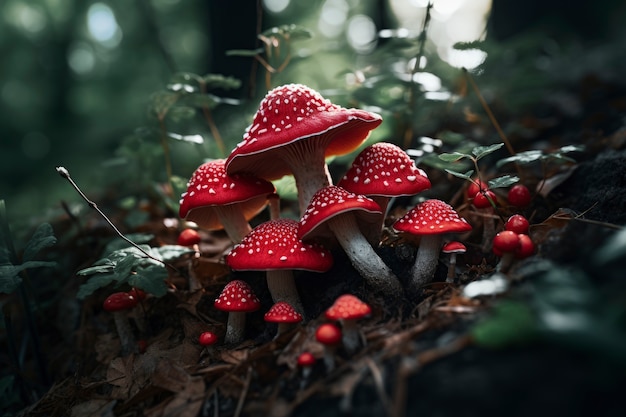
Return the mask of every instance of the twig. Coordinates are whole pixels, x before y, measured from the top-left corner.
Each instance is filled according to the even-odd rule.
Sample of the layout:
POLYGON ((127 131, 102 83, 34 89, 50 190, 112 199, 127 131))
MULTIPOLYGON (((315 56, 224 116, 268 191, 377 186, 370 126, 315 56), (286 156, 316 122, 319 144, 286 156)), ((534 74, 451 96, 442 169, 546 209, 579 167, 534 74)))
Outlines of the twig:
POLYGON ((234 413, 234 417, 239 417, 241 413, 250 384, 252 375, 252 367, 249 367, 248 370, 237 405, 234 413))
POLYGON ((162 260, 158 259, 151 255, 134 242, 125 236, 115 225, 99 208, 96 203, 89 199, 78 186, 71 177, 69 172, 65 167, 60 166, 55 169, 62 177, 66 179, 87 203, 92 208, 97 211, 99 215, 103 218, 116 233, 119 237, 134 247, 146 256, 146 257, 163 264, 166 266, 171 266, 162 260))
POLYGON ((387 413, 387 415, 392 415, 389 400, 384 388, 384 384, 382 375, 380 369, 370 356, 366 356, 364 359, 372 375, 375 384, 376 390, 383 405, 383 406, 387 413))

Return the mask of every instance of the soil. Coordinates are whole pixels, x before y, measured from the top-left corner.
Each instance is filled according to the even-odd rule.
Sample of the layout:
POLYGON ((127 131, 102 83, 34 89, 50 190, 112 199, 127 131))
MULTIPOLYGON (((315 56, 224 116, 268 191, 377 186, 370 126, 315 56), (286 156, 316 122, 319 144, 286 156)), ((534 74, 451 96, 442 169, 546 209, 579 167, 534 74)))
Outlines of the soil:
MULTIPOLYGON (((321 415, 384 416, 420 415, 437 416, 623 416, 626 410, 620 395, 626 384, 626 286, 623 281, 624 255, 599 263, 598 252, 626 223, 626 153, 624 128, 613 110, 600 120, 584 113, 578 120, 564 119, 549 131, 538 129, 531 140, 543 146, 548 135, 554 148, 566 145, 585 145, 585 150, 574 156, 578 163, 563 165, 551 172, 552 183, 534 196, 531 206, 520 210, 531 219, 531 236, 538 247, 533 257, 517 262, 507 274, 508 291, 472 298, 462 296, 466 284, 493 276, 499 258, 480 250, 481 227, 465 237, 470 249, 458 266, 458 282, 446 284, 447 259, 441 258, 434 280, 416 299, 384 300, 365 288, 344 254, 335 249, 335 268, 324 274, 298 273, 296 277, 306 311, 307 323, 275 339, 276 328, 263 323, 261 311, 249 315, 245 343, 204 349, 197 344, 199 332, 211 329, 223 334, 226 315, 212 308, 212 301, 230 278, 243 279, 250 283, 265 306, 271 304, 262 273, 228 273, 219 260, 228 244, 221 233, 203 233, 203 260, 181 259, 174 266, 202 277, 203 291, 187 292, 185 274, 169 273, 170 292, 162 298, 148 297, 136 313, 148 320, 143 352, 121 357, 111 317, 102 312, 101 302, 113 289, 105 287, 79 303, 75 297, 79 282, 73 273, 92 264, 113 234, 93 212, 82 219, 56 218, 53 225, 60 244, 48 254, 60 260, 66 282, 59 293, 51 294, 53 286, 44 284, 40 290, 42 304, 36 315, 46 376, 38 370, 33 350, 27 349, 21 384, 6 412, 24 415, 225 416, 314 416, 321 415), (360 322, 366 345, 351 356, 340 347, 333 352, 338 366, 333 371, 324 368, 322 347, 311 337, 325 309, 343 292, 352 292, 373 305, 371 317, 360 322), (531 321, 504 315, 501 328, 486 338, 477 336, 476 327, 498 315, 498 307, 510 301, 530 314, 531 321), (319 358, 308 377, 295 364, 297 354, 308 349, 319 358)), ((404 282, 416 248, 387 229, 379 253, 404 282)), ((163 217, 172 216, 155 205, 148 210, 152 220, 133 231, 154 233, 153 245, 175 242, 177 229, 163 226, 163 217)), ((441 194, 450 196, 461 213, 476 222, 481 220, 459 196, 464 183, 451 181, 441 194)), ((398 199, 387 223, 410 207, 398 199)), ((537 167, 522 167, 530 183, 538 184, 537 167)), ((612 110, 616 91, 611 90, 611 101, 593 98, 612 110)), ((500 213, 506 216, 518 210, 503 205, 500 213)), ((125 212, 113 219, 122 225, 125 212)), ((17 329, 26 332, 20 319, 17 329)), ((18 308, 16 300, 6 304, 18 308)))

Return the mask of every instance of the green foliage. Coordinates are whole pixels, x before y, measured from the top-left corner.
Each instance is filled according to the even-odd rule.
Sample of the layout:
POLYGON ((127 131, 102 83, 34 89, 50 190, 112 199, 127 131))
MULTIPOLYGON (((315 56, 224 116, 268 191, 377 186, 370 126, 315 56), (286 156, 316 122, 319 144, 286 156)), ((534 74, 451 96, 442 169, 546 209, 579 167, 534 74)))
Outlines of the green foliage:
POLYGON ((481 346, 492 348, 501 348, 513 345, 527 343, 533 340, 537 334, 537 326, 536 319, 529 307, 520 302, 512 301, 503 301, 496 305, 490 317, 479 322, 472 328, 471 335, 475 343, 481 346))
POLYGON ((53 233, 51 225, 47 223, 41 224, 36 230, 31 238, 26 244, 22 257, 22 263, 12 262, 11 249, 13 245, 8 239, 11 239, 8 233, 8 225, 5 221, 4 216, 0 216, 0 220, 5 224, 0 225, 0 230, 2 233, 2 239, 0 239, 0 293, 10 294, 18 288, 22 281, 20 274, 24 271, 28 269, 43 267, 53 267, 57 263, 49 261, 41 261, 35 260, 36 256, 44 249, 49 247, 55 244, 57 240, 53 233))
POLYGON ((552 152, 546 153, 540 150, 531 150, 517 153, 516 155, 499 160, 496 164, 497 167, 501 167, 509 163, 516 163, 522 165, 527 165, 535 162, 548 163, 546 162, 565 163, 575 163, 576 161, 572 158, 565 155, 572 152, 579 152, 584 150, 584 147, 580 145, 566 145, 552 152))
POLYGON ((78 299, 84 299, 98 289, 113 283, 117 286, 127 285, 141 289, 158 297, 165 295, 167 290, 166 280, 168 276, 164 263, 169 262, 193 251, 185 247, 174 245, 167 245, 159 247, 151 247, 147 245, 138 245, 153 258, 148 257, 138 249, 132 246, 115 250, 96 262, 90 267, 80 270, 77 274, 81 276, 90 276, 89 280, 80 287, 77 295, 78 299))
POLYGON ((270 28, 262 32, 258 37, 266 37, 279 36, 286 39, 296 40, 297 39, 311 39, 313 36, 312 32, 308 29, 304 27, 294 24, 287 24, 279 26, 270 28))

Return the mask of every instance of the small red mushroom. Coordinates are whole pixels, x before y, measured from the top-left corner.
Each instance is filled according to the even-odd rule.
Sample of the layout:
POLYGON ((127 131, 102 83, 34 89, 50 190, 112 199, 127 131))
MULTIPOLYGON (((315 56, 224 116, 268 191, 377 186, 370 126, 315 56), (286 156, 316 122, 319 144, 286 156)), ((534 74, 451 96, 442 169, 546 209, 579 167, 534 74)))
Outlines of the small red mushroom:
POLYGON ((123 292, 117 292, 108 296, 103 303, 103 309, 108 312, 112 313, 118 335, 120 339, 121 349, 122 356, 126 356, 136 350, 137 346, 135 342, 135 338, 127 316, 126 317, 125 311, 133 309, 138 303, 138 299, 134 297, 131 293, 123 292))
POLYGON ((245 236, 241 243, 235 246, 226 257, 226 263, 234 270, 242 271, 259 270, 266 271, 267 284, 274 302, 286 301, 302 314, 303 308, 295 284, 292 270, 305 270, 319 272, 325 272, 331 268, 333 261, 331 253, 320 245, 315 243, 304 243, 298 237, 298 222, 290 219, 277 219, 262 223, 245 236))
POLYGON ((353 353, 361 344, 361 339, 359 330, 357 326, 357 321, 362 318, 368 316, 371 312, 371 307, 356 296, 349 294, 344 294, 337 298, 331 307, 326 310, 325 315, 327 319, 340 322, 343 329, 343 335, 342 339, 345 348, 348 353, 353 353))
POLYGON ((200 234, 194 229, 188 228, 183 230, 182 230, 178 236, 177 240, 177 244, 181 246, 193 246, 200 243, 201 239, 200 234))
POLYGON ((353 266, 371 288, 384 294, 388 297, 398 299, 403 293, 403 289, 398 279, 387 265, 381 259, 364 236, 363 231, 379 223, 379 218, 382 214, 378 205, 372 200, 364 196, 351 193, 338 186, 329 186, 321 189, 315 193, 309 205, 301 218, 298 232, 298 236, 305 241, 322 237, 335 237, 349 258, 353 266))
POLYGON ((456 275, 455 271, 457 255, 465 253, 467 249, 463 243, 456 241, 451 241, 444 245, 441 252, 450 255, 448 272, 446 282, 450 283, 454 282, 455 275, 456 275))
POLYGON ((417 236, 421 237, 416 258, 410 272, 410 278, 409 289, 412 294, 417 294, 419 288, 433 279, 437 264, 444 234, 468 232, 473 227, 464 219, 448 204, 440 200, 430 199, 419 204, 394 223, 393 228, 406 237, 417 236))
POLYGON ((315 334, 316 340, 324 346, 324 360, 327 371, 333 370, 335 365, 335 360, 334 355, 336 347, 339 345, 342 339, 342 333, 338 326, 331 323, 324 323, 317 328, 315 334))
POLYGON ((301 368, 302 372, 302 378, 301 389, 306 385, 306 381, 310 375, 313 367, 316 362, 316 358, 311 352, 305 351, 300 354, 297 359, 297 365, 301 368))
POLYGON ((199 335, 198 341, 200 345, 205 347, 210 346, 214 344, 218 341, 218 339, 217 335, 213 332, 209 331, 205 331, 199 335))
POLYGON ((293 325, 302 322, 303 316, 288 303, 283 301, 279 301, 272 306, 264 315, 264 320, 269 323, 274 323, 278 324, 277 337, 286 332, 293 325))
POLYGON ((309 87, 299 84, 289 84, 272 89, 263 99, 251 125, 245 132, 243 139, 231 153, 226 162, 228 174, 246 172, 268 180, 278 179, 287 174, 293 174, 298 190, 300 213, 304 212, 313 194, 319 189, 332 183, 325 160, 327 156, 347 154, 357 148, 367 137, 370 131, 382 123, 381 115, 358 109, 347 109, 334 104, 309 87))
POLYGON ((255 216, 267 205, 268 196, 276 191, 272 183, 249 175, 227 175, 225 169, 225 160, 217 159, 200 165, 193 174, 188 184, 187 191, 181 195, 179 214, 181 218, 195 222, 198 226, 207 230, 218 230, 223 228, 233 242, 238 243, 251 229, 248 220, 255 216))
MULTIPOLYGON (((364 195, 372 199, 380 206, 382 213, 386 213, 389 202, 393 197, 412 196, 430 188, 431 184, 426 173, 422 170, 416 167, 414 162, 403 149, 393 143, 379 142, 367 147, 357 155, 351 166, 337 185, 352 193, 364 195)), ((378 243, 383 224, 384 216, 381 216, 379 228, 372 228, 372 234, 378 243)), ((373 241, 373 237, 367 240, 373 241)))
POLYGON ((507 195, 507 199, 509 203, 513 206, 518 207, 525 207, 529 205, 531 200, 531 195, 529 189, 525 185, 521 184, 517 184, 510 188, 507 195))
POLYGON ((225 344, 237 343, 242 342, 245 330, 245 314, 259 309, 261 305, 259 300, 256 296, 251 288, 246 282, 239 280, 233 280, 227 284, 219 296, 215 301, 214 305, 217 309, 228 312, 228 319, 225 340, 225 344))

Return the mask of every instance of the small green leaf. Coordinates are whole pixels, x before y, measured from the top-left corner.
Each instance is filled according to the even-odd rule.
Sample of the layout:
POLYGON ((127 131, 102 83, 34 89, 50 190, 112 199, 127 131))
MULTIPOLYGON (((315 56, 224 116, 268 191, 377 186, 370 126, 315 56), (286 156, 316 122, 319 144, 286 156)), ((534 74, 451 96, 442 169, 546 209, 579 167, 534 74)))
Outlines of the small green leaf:
POLYGON ((161 91, 153 94, 150 98, 150 110, 158 119, 162 120, 169 111, 175 104, 180 98, 180 94, 175 92, 167 91, 161 91))
POLYGON ((160 256, 163 260, 163 261, 168 262, 177 259, 186 254, 194 253, 195 251, 183 246, 173 245, 165 245, 160 247, 152 249, 157 251, 160 256))
POLYGON ((472 337, 477 345, 492 348, 499 348, 531 341, 536 337, 538 332, 536 320, 530 309, 521 303, 513 301, 505 301, 496 306, 492 316, 474 326, 471 332, 472 337))
POLYGON ((520 181, 517 176, 505 175, 500 177, 494 178, 488 181, 489 189, 502 188, 508 187, 520 181))
POLYGON ((22 280, 19 276, 19 273, 26 269, 42 267, 52 267, 56 265, 56 262, 38 261, 28 261, 18 265, 14 265, 10 264, 0 265, 0 293, 10 294, 18 287, 22 280))
POLYGON ((542 151, 536 150, 531 150, 529 151, 520 152, 513 156, 501 159, 495 164, 498 168, 508 163, 512 162, 524 165, 525 164, 529 164, 533 162, 537 161, 541 159, 543 155, 542 151))
POLYGON ((43 249, 54 245, 57 241, 53 231, 52 226, 48 223, 43 223, 37 228, 32 237, 27 244, 24 251, 23 258, 24 261, 28 261, 33 260, 36 255, 43 249))
POLYGON ((79 270, 76 274, 82 276, 98 274, 110 273, 115 270, 115 264, 111 262, 111 261, 107 259, 108 263, 103 265, 97 265, 79 270))
POLYGON ((167 293, 167 285, 164 283, 168 276, 167 272, 164 267, 153 264, 148 266, 137 269, 136 273, 129 277, 128 284, 134 287, 139 288, 157 297, 161 297, 167 293))
POLYGON ((472 176, 474 173, 474 171, 472 170, 465 172, 467 173, 462 173, 447 169, 445 169, 446 172, 454 176, 470 181, 472 181, 472 176))
POLYGON ((115 274, 97 274, 92 277, 86 282, 81 285, 77 293, 77 298, 82 300, 94 293, 97 290, 117 281, 115 274))
POLYGON ((235 49, 226 51, 226 56, 234 56, 249 57, 253 57, 261 54, 265 51, 264 50, 263 48, 257 48, 259 49, 249 50, 235 49))
POLYGON ((288 24, 270 28, 262 32, 260 36, 269 37, 278 35, 282 36, 286 38, 295 39, 308 39, 312 38, 312 32, 304 27, 293 24, 288 24))
POLYGON ((477 160, 478 160, 490 154, 503 147, 505 143, 497 143, 499 144, 495 144, 487 146, 478 146, 472 149, 472 153, 476 159, 477 160))
POLYGON ((236 78, 219 74, 205 74, 202 78, 208 90, 215 89, 217 88, 226 90, 229 89, 238 89, 241 85, 241 81, 236 78))
POLYGON ((460 160, 464 158, 468 158, 471 156, 469 155, 458 152, 454 152, 452 153, 443 153, 439 155, 438 154, 439 160, 440 159, 447 162, 455 162, 460 160))

